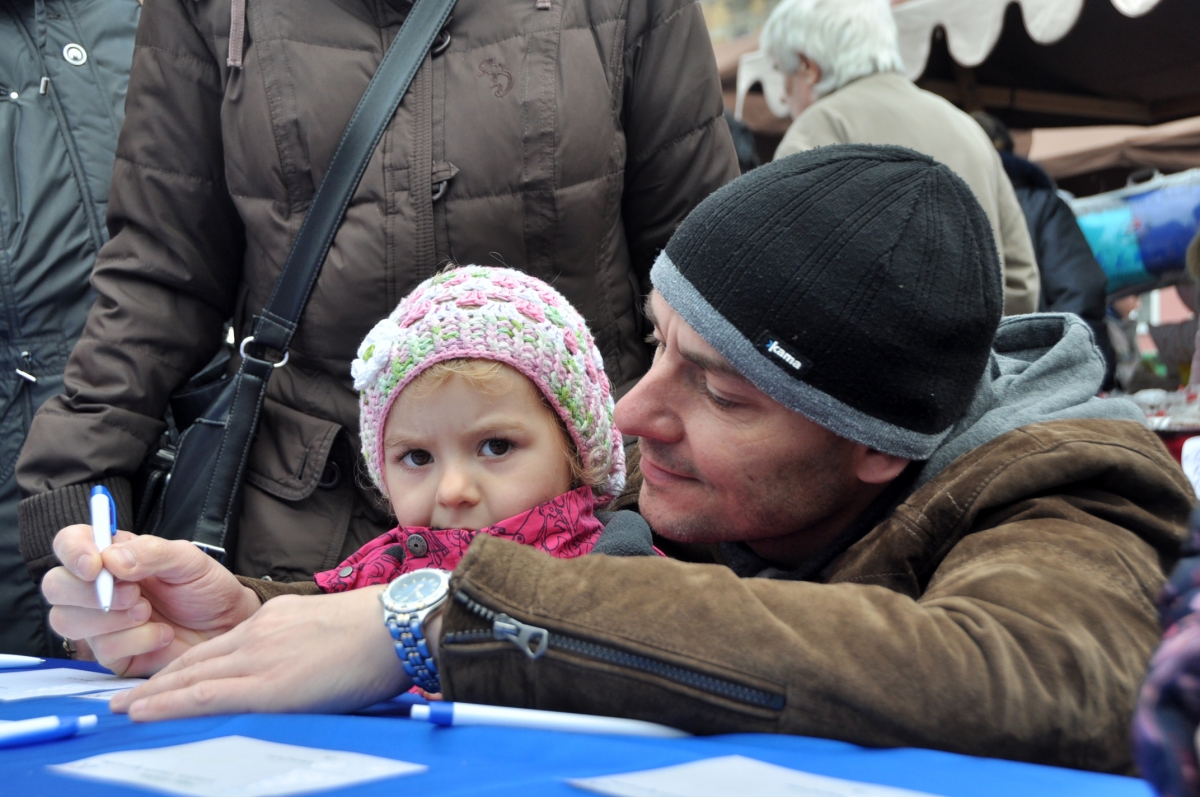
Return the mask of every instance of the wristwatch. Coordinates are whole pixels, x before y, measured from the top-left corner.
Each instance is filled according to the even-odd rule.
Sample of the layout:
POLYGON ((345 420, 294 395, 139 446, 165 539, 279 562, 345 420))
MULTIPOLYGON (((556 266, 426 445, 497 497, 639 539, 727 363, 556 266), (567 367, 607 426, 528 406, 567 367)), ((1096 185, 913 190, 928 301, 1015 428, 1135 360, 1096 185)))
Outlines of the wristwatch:
POLYGON ((438 671, 422 631, 422 625, 427 616, 446 602, 449 594, 450 573, 444 570, 426 568, 404 574, 392 581, 379 596, 384 609, 384 622, 392 637, 403 667, 417 686, 429 693, 439 693, 441 689, 438 671))

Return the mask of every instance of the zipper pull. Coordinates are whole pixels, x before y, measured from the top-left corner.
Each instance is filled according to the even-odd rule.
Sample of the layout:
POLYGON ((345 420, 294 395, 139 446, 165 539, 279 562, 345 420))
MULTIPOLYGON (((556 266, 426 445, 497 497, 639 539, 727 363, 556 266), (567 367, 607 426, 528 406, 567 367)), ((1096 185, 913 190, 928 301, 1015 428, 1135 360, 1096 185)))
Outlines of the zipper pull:
POLYGON ((493 622, 493 634, 495 639, 509 641, 522 651, 531 659, 540 658, 545 652, 548 646, 548 631, 542 628, 526 624, 514 619, 503 613, 497 613, 493 622))
POLYGON ((50 78, 43 76, 40 81, 39 88, 39 95, 46 95, 48 91, 50 82, 50 78))

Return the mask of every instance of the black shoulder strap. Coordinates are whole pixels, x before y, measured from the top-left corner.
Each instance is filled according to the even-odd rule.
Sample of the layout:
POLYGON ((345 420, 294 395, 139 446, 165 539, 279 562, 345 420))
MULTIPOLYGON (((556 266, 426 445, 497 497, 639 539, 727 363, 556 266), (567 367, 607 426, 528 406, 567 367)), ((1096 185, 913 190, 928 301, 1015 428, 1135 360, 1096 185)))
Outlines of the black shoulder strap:
POLYGON ((262 314, 256 318, 249 343, 285 354, 293 334, 348 205, 383 134, 440 30, 447 22, 456 0, 415 0, 399 32, 384 57, 349 121, 262 314))

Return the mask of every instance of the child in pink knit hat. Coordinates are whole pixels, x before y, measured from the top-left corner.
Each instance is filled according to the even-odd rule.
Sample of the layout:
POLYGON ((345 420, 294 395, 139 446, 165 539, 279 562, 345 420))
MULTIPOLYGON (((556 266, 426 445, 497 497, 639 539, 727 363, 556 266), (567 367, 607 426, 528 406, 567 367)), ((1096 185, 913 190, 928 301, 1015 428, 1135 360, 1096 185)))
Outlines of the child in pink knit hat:
POLYGON ((531 545, 563 559, 590 553, 604 528, 593 511, 621 491, 625 479, 622 437, 613 424, 613 403, 601 356, 581 316, 558 292, 537 279, 512 269, 466 266, 439 274, 421 284, 366 336, 351 367, 356 389, 360 392, 361 448, 370 478, 390 502, 399 526, 364 546, 335 569, 315 574, 318 585, 328 593, 387 583, 405 572, 427 567, 453 569, 477 534, 489 534, 531 545))

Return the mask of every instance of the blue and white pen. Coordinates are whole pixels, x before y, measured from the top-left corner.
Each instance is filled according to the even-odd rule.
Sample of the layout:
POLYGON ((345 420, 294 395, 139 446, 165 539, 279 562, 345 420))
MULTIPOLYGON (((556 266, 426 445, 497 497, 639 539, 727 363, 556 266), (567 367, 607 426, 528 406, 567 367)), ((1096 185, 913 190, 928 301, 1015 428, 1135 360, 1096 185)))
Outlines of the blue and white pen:
POLYGON ((426 705, 412 704, 410 718, 443 726, 495 726, 580 733, 667 738, 689 737, 687 732, 652 722, 622 718, 475 704, 437 701, 426 705))
MULTIPOLYGON (((117 530, 117 520, 115 504, 109 491, 104 486, 94 486, 90 494, 90 513, 95 545, 101 553, 110 545, 117 530)), ((111 609, 114 587, 113 575, 103 566, 95 581, 98 600, 103 610, 107 612, 111 609)))
POLYGON ((13 747, 63 738, 90 731, 97 727, 97 715, 84 715, 86 716, 68 717, 50 716, 17 721, 0 724, 0 748, 13 747))

